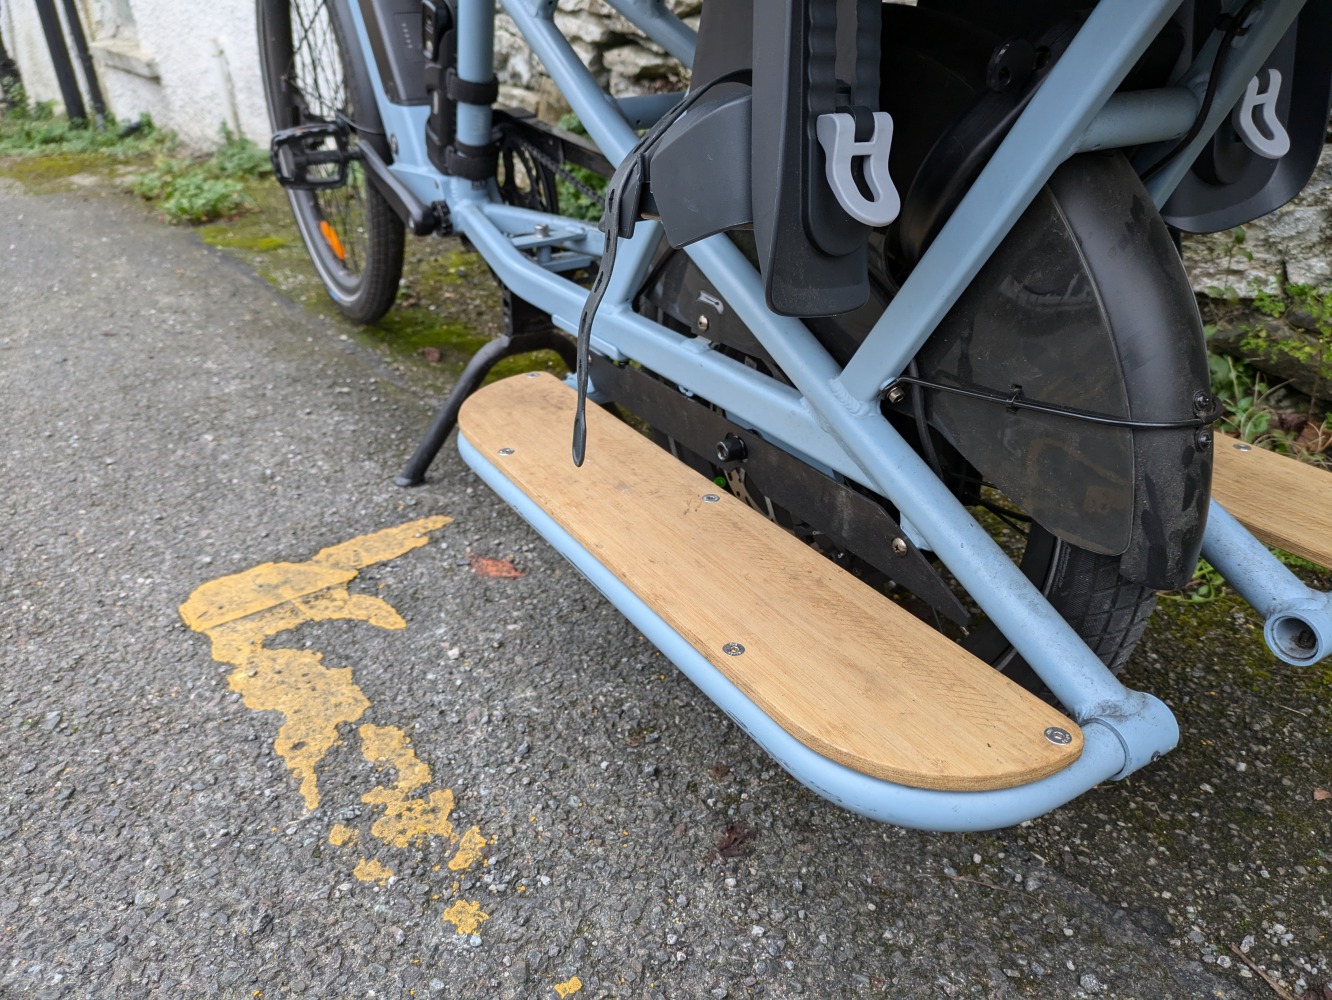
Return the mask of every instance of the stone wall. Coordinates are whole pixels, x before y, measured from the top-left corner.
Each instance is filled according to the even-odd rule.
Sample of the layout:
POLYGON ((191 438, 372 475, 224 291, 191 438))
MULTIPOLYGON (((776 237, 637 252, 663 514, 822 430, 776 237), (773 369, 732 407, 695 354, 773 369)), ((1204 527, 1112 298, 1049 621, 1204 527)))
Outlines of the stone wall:
MULTIPOLYGON (((554 20, 601 85, 615 96, 682 89, 686 78, 682 66, 617 13, 598 0, 559 0, 554 20)), ((501 85, 501 103, 525 107, 552 122, 569 109, 508 16, 500 15, 496 27, 496 73, 501 85)), ((667 0, 667 6, 690 26, 697 28, 703 0, 667 0)))
POLYGON ((1240 243, 1234 231, 1186 238, 1185 260, 1196 291, 1206 294, 1209 289, 1235 289, 1241 297, 1250 298, 1255 290, 1277 293, 1288 283, 1307 285, 1324 290, 1332 290, 1332 147, 1327 145, 1312 178, 1299 197, 1271 214, 1244 225, 1240 243))

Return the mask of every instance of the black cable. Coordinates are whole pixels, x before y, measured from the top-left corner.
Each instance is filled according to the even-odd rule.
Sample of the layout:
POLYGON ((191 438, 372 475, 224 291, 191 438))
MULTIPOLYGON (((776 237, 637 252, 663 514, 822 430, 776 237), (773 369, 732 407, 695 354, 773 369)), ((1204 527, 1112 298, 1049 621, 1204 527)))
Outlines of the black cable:
POLYGON ((1218 21, 1218 27, 1226 27, 1212 67, 1207 88, 1197 116, 1186 135, 1163 156, 1141 173, 1140 178, 1145 182, 1159 172, 1170 161, 1193 142, 1202 130, 1214 102, 1221 74, 1235 38, 1247 31, 1243 24, 1263 0, 1248 0, 1234 17, 1223 15, 1218 21))

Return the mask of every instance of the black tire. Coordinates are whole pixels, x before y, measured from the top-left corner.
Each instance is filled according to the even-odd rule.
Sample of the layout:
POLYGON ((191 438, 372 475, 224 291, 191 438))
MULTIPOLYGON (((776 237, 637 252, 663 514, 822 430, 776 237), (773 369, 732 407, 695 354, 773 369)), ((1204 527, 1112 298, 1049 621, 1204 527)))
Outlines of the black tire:
MULTIPOLYGON (((390 159, 366 66, 357 47, 350 45, 351 23, 344 0, 258 0, 257 14, 262 72, 270 119, 274 131, 312 123, 331 123, 341 119, 352 125, 352 148, 359 142, 372 143, 384 159, 390 159)), ((349 164, 347 185, 315 192, 288 190, 288 195, 300 234, 322 283, 342 313, 356 322, 371 323, 382 317, 394 303, 401 275, 405 234, 404 225, 369 180, 359 162, 349 164)))

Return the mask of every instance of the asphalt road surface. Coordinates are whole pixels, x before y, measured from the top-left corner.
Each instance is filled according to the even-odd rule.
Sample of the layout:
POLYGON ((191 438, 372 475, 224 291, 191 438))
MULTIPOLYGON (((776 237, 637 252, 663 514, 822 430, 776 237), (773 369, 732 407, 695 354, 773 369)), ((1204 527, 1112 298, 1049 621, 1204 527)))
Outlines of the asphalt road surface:
POLYGON ((121 196, 98 191, 36 197, 0 181, 0 997, 1011 997, 1262 998, 1321 993, 1330 974, 1332 807, 1315 790, 1332 788, 1329 673, 1282 669, 1266 655, 1252 617, 1230 600, 1155 623, 1129 674, 1173 703, 1186 733, 1181 748, 1155 766, 1024 827, 985 835, 933 835, 874 824, 817 799, 789 779, 447 451, 424 488, 403 492, 390 481, 428 420, 427 403, 377 350, 283 299, 254 274, 121 196))

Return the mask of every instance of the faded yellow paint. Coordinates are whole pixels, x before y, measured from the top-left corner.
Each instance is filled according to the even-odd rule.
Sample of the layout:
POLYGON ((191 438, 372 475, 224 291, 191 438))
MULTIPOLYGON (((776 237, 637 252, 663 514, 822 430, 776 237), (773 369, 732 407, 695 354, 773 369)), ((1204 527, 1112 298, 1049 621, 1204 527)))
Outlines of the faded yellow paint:
MULTIPOLYGON (((349 669, 324 666, 322 653, 310 650, 266 647, 267 640, 307 623, 351 619, 395 631, 407 624, 393 607, 375 596, 350 593, 349 586, 363 567, 393 559, 428 542, 428 533, 451 523, 443 516, 422 519, 325 548, 305 563, 268 563, 202 585, 179 607, 185 624, 211 638, 213 659, 235 667, 227 681, 250 709, 280 712, 284 717, 273 746, 297 780, 308 809, 320 806, 317 770, 330 748, 339 741, 339 727, 357 722, 371 706, 349 669)), ((364 724, 358 730, 363 757, 378 769, 395 771, 396 781, 380 784, 362 796, 362 801, 384 810, 371 826, 371 836, 400 849, 436 836, 458 845, 448 868, 460 872, 479 861, 486 841, 476 826, 457 836, 451 820, 455 797, 449 788, 422 793, 432 780, 431 768, 418 758, 406 733, 398 727, 364 724)), ((442 915, 463 934, 474 934, 488 917, 476 902, 457 900, 442 915)), ((362 858, 353 873, 358 880, 384 885, 392 876, 392 870, 375 859, 362 858)), ((357 843, 357 830, 336 823, 329 832, 329 843, 339 847, 357 843)))
POLYGON ((362 858, 353 871, 353 875, 362 882, 372 882, 383 886, 392 877, 393 872, 377 860, 362 858))
POLYGON ((475 934, 483 922, 490 918, 482 911, 478 903, 465 900, 458 900, 445 910, 442 919, 455 925, 457 933, 466 935, 475 934))
POLYGON ((561 998, 566 998, 581 990, 583 984, 578 976, 574 976, 565 982, 554 985, 554 989, 557 995, 561 998))
POLYGON ((393 768, 399 775, 394 787, 406 793, 427 784, 431 776, 429 767, 418 759, 410 744, 410 739, 400 728, 390 726, 384 727, 366 724, 360 727, 359 732, 362 744, 362 752, 365 759, 380 768, 393 768))
POLYGON ((472 867, 481 857, 481 853, 485 846, 486 842, 485 838, 477 827, 472 827, 463 834, 458 848, 454 856, 448 863, 449 870, 460 871, 472 867))
POLYGON ((391 606, 377 597, 350 593, 347 586, 365 566, 392 559, 427 543, 429 532, 446 526, 452 519, 440 516, 425 518, 326 548, 306 563, 268 563, 200 585, 179 608, 186 625, 212 639, 214 659, 237 667, 228 680, 250 709, 279 711, 286 717, 273 746, 297 778, 307 807, 312 810, 320 804, 316 767, 337 740, 337 726, 357 721, 370 705, 347 668, 325 668, 321 653, 305 650, 265 648, 267 639, 308 622, 349 619, 362 621, 387 629, 402 629, 407 624, 391 606))

